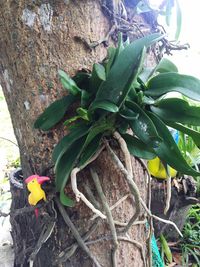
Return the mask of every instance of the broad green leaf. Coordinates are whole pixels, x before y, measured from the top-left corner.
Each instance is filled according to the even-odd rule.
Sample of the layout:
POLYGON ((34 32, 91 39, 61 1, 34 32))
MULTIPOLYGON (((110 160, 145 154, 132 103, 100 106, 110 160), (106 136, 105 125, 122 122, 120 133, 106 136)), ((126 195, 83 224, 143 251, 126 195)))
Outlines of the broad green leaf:
POLYGON ((66 96, 61 99, 57 100, 54 102, 48 107, 45 110, 38 118, 35 122, 34 125, 35 128, 38 128, 44 131, 46 131, 53 127, 56 124, 63 118, 67 110, 71 104, 75 101, 75 97, 73 95, 70 95, 66 96))
POLYGON ((63 188, 60 192, 60 200, 63 205, 69 207, 74 207, 75 206, 75 202, 65 194, 65 193, 63 188))
POLYGON ((87 146, 95 137, 101 133, 105 133, 104 134, 108 131, 112 131, 113 129, 114 122, 112 121, 107 120, 103 119, 101 119, 95 123, 89 130, 89 133, 87 137, 86 141, 84 145, 84 150, 86 146, 87 148, 87 146))
POLYGON ((153 35, 146 36, 142 38, 135 41, 129 45, 125 47, 123 51, 119 55, 115 61, 108 74, 106 81, 102 82, 102 83, 97 93, 95 101, 93 103, 100 101, 110 101, 116 104, 121 104, 125 97, 128 93, 131 87, 132 83, 137 77, 138 72, 141 66, 141 58, 143 54, 143 48, 151 45, 162 38, 163 36, 159 34, 151 34, 153 35))
POLYGON ((62 156, 65 151, 71 146, 71 144, 88 133, 90 127, 82 124, 77 124, 77 126, 72 129, 69 134, 62 138, 58 144, 55 147, 53 151, 52 157, 54 164, 58 159, 58 158, 62 156))
POLYGON ((122 118, 119 119, 118 117, 118 123, 119 127, 118 125, 118 131, 122 134, 126 134, 127 131, 129 127, 129 123, 128 120, 125 120, 122 118))
POLYGON ((97 109, 101 109, 114 113, 118 112, 119 108, 118 110, 118 106, 109 101, 99 101, 97 102, 96 102, 91 106, 90 111, 93 111, 97 109))
POLYGON ((84 107, 88 107, 92 101, 92 93, 90 93, 85 90, 81 90, 81 106, 84 107))
POLYGON ((108 76, 108 72, 109 73, 111 68, 114 63, 116 54, 116 51, 117 49, 113 47, 109 47, 108 50, 108 55, 106 61, 105 68, 106 72, 106 76, 108 76))
POLYGON ((138 114, 138 118, 135 120, 129 121, 130 126, 133 131, 138 138, 142 140, 141 141, 153 147, 154 147, 158 146, 159 142, 163 141, 162 140, 159 135, 154 124, 147 114, 146 114, 144 110, 140 108, 137 104, 133 102, 127 101, 125 105, 135 113, 138 114))
POLYGON ((96 153, 100 146, 100 142, 103 135, 101 132, 100 134, 96 135, 92 140, 84 149, 81 156, 80 160, 78 164, 78 167, 81 167, 82 166, 91 159, 94 154, 96 153))
POLYGON ((153 149, 147 146, 147 145, 137 138, 128 134, 122 134, 122 136, 126 142, 129 152, 134 156, 145 159, 150 160, 156 157, 156 155, 153 150, 153 149))
POLYGON ((134 87, 132 87, 129 92, 127 97, 127 101, 128 100, 135 102, 137 101, 137 95, 136 91, 134 87))
POLYGON ((144 68, 140 73, 138 77, 143 83, 146 83, 150 77, 151 77, 154 72, 154 69, 152 68, 144 68))
POLYGON ((165 123, 169 126, 190 136, 193 140, 196 145, 200 148, 200 134, 199 132, 184 125, 178 123, 170 122, 166 120, 165 119, 165 123))
POLYGON ((140 73, 143 66, 146 54, 146 47, 144 47, 135 63, 134 71, 133 72, 125 87, 123 88, 122 93, 119 93, 119 98, 118 105, 121 106, 121 105, 125 100, 131 89, 134 82, 137 82, 137 78, 139 74, 140 73))
POLYGON ((172 254, 168 244, 164 236, 161 234, 160 237, 161 245, 165 255, 169 263, 172 263, 172 254))
POLYGON ((158 64, 154 71, 161 73, 172 72, 178 72, 178 69, 175 64, 168 59, 166 58, 162 58, 158 64))
POLYGON ((100 64, 95 63, 93 66, 92 72, 90 80, 90 91, 94 93, 96 93, 101 83, 106 80, 106 74, 104 66, 100 64))
POLYGON ((76 95, 80 93, 80 88, 76 85, 75 81, 71 78, 62 70, 58 70, 58 73, 62 84, 64 88, 68 90, 71 94, 76 95))
POLYGON ((149 80, 148 84, 147 85, 148 90, 145 91, 145 94, 156 98, 161 96, 169 92, 178 92, 194 100, 199 101, 200 101, 200 80, 194 77, 186 75, 182 75, 177 73, 173 73, 169 72, 170 73, 163 73, 156 76, 149 80))
POLYGON ((82 90, 84 89, 85 91, 86 87, 88 89, 89 87, 89 83, 91 75, 90 73, 83 71, 78 71, 75 76, 72 77, 72 78, 78 87, 82 90))
POLYGON ((118 43, 116 52, 115 57, 116 59, 118 57, 120 53, 124 50, 123 37, 121 31, 118 36, 118 43))
POLYGON ((182 24, 182 14, 179 2, 178 0, 175 0, 176 4, 176 27, 175 40, 178 40, 180 35, 182 24))
POLYGON ((151 105, 151 110, 164 120, 166 119, 169 121, 181 123, 191 125, 200 126, 200 106, 190 106, 188 102, 182 99, 176 98, 165 98, 167 99, 163 99, 158 102, 157 102, 156 106, 151 105))
POLYGON ((174 140, 170 132, 167 127, 157 116, 150 112, 148 112, 148 114, 151 119, 156 127, 159 134, 163 140, 164 141, 160 142, 158 146, 153 148, 158 157, 164 162, 176 170, 184 174, 195 176, 196 176, 200 175, 200 173, 196 171, 188 165, 186 161, 183 157, 174 140))
POLYGON ((125 107, 122 111, 119 112, 119 115, 124 118, 128 120, 134 120, 138 119, 139 115, 140 114, 136 113, 130 109, 125 107))
POLYGON ((86 136, 84 136, 82 137, 71 144, 66 151, 62 154, 56 167, 55 170, 56 177, 55 178, 56 190, 59 191, 63 190, 67 182, 69 177, 72 170, 75 166, 79 157, 85 142, 86 138, 86 136))

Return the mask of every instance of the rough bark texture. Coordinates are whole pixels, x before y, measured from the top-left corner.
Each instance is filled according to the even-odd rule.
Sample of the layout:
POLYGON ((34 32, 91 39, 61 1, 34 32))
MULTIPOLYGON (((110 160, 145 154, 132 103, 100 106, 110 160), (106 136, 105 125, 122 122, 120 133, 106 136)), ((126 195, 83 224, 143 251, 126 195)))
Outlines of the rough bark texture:
MULTIPOLYGON (((57 76, 57 70, 61 68, 71 75, 81 68, 90 68, 93 63, 101 60, 105 57, 106 49, 102 45, 92 50, 88 49, 80 39, 85 38, 89 43, 97 41, 106 35, 110 27, 110 23, 108 19, 102 12, 99 2, 91 0, 57 1, 52 0, 46 1, 19 1, 9 0, 0 2, 0 81, 7 101, 20 151, 24 178, 35 172, 41 174, 51 166, 51 150, 64 133, 58 128, 46 133, 33 129, 33 124, 38 115, 53 101, 65 93, 62 88, 57 76)), ((49 205, 40 212, 41 215, 37 221, 33 212, 23 214, 12 219, 13 233, 15 252, 15 266, 28 266, 27 259, 34 247, 45 224, 45 214, 51 210, 49 205)), ((34 265, 38 267, 52 266, 60 252, 75 241, 58 212, 56 226, 50 239, 43 245, 36 258, 34 265)), ((106 153, 104 152, 94 165, 100 177, 105 193, 110 205, 114 203, 127 193, 128 189, 123 177, 116 169, 106 153)), ((145 266, 140 252, 136 246, 120 241, 117 257, 118 267, 133 266, 145 266)), ((89 219, 92 215, 86 206, 79 202, 74 209, 67 209, 68 214, 81 234, 85 233, 92 223, 89 219)), ((95 245, 89 247, 103 267, 111 267, 111 252, 112 242, 100 242, 95 245)), ((93 266, 91 260, 79 248, 72 258, 64 263, 55 263, 56 266, 93 266)), ((126 222, 132 214, 132 201, 129 197, 125 202, 118 206, 113 213, 114 219, 126 222)), ((130 232, 130 237, 140 242, 144 247, 144 252, 148 255, 146 245, 147 234, 145 230, 145 225, 133 226, 130 232)), ((27 191, 12 187, 13 199, 12 210, 23 207, 27 204, 27 191)), ((142 168, 133 160, 135 177, 143 198, 146 199, 147 185, 142 168)), ((101 234, 110 233, 105 223, 99 226, 91 239, 95 239, 101 234)), ((87 173, 83 173, 80 177, 80 184, 85 182, 87 173)), ((92 187, 91 179, 88 178, 92 187)))

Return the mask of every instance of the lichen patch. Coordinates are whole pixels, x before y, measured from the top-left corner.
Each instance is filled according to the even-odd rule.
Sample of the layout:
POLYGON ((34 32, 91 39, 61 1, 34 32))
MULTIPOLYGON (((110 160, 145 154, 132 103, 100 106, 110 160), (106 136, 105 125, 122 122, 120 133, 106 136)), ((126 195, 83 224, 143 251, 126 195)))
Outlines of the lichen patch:
POLYGON ((5 71, 3 73, 3 77, 5 82, 6 88, 9 93, 11 92, 11 87, 13 83, 12 79, 9 77, 9 74, 7 69, 5 69, 5 71))
POLYGON ((48 32, 50 32, 52 27, 52 21, 53 13, 53 9, 49 3, 45 4, 42 4, 39 9, 38 14, 39 12, 39 19, 44 30, 48 32))
POLYGON ((34 26, 35 18, 36 18, 36 14, 30 10, 26 8, 23 10, 22 18, 21 16, 23 22, 25 22, 23 23, 31 28, 34 26))

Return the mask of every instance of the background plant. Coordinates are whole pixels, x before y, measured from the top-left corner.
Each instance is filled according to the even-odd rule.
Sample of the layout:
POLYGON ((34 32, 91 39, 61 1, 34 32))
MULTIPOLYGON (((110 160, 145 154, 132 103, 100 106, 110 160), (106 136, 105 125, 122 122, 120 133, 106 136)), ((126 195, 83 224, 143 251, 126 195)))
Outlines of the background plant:
POLYGON ((190 259, 192 258, 193 262, 195 262, 199 267, 200 265, 200 205, 197 205, 192 207, 189 211, 189 212, 183 231, 183 237, 180 244, 182 252, 183 261, 183 265, 185 266, 189 266, 190 259))

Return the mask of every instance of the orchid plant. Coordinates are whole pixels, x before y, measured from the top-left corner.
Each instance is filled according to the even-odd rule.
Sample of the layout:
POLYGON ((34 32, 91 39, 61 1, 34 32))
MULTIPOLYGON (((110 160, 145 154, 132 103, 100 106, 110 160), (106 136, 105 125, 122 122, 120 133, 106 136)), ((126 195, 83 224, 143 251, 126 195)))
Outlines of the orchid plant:
POLYGON ((196 176, 200 174, 187 163, 168 129, 169 126, 190 136, 198 148, 200 144, 200 133, 190 126, 200 126, 200 106, 193 106, 188 103, 187 97, 200 102, 200 80, 191 76, 179 74, 176 66, 170 61, 163 58, 156 67, 149 69, 144 67, 144 62, 148 48, 163 38, 161 34, 155 33, 136 40, 132 43, 124 42, 120 36, 117 48, 112 47, 108 48, 108 55, 104 61, 93 65, 91 73, 85 72, 78 72, 72 79, 61 69, 58 73, 62 84, 69 94, 52 103, 39 117, 34 124, 35 128, 47 131, 53 127, 66 116, 67 110, 75 102, 80 104, 76 111, 76 115, 64 122, 68 127, 69 133, 61 139, 54 149, 52 157, 55 164, 55 178, 56 188, 60 193, 60 198, 63 204, 69 206, 73 206, 73 201, 65 195, 64 189, 74 166, 83 166, 99 149, 104 139, 112 137, 114 131, 118 131, 125 141, 130 152, 133 156, 151 160, 157 156, 165 163, 183 174, 196 176), (171 92, 178 92, 187 98, 165 97, 171 92))

